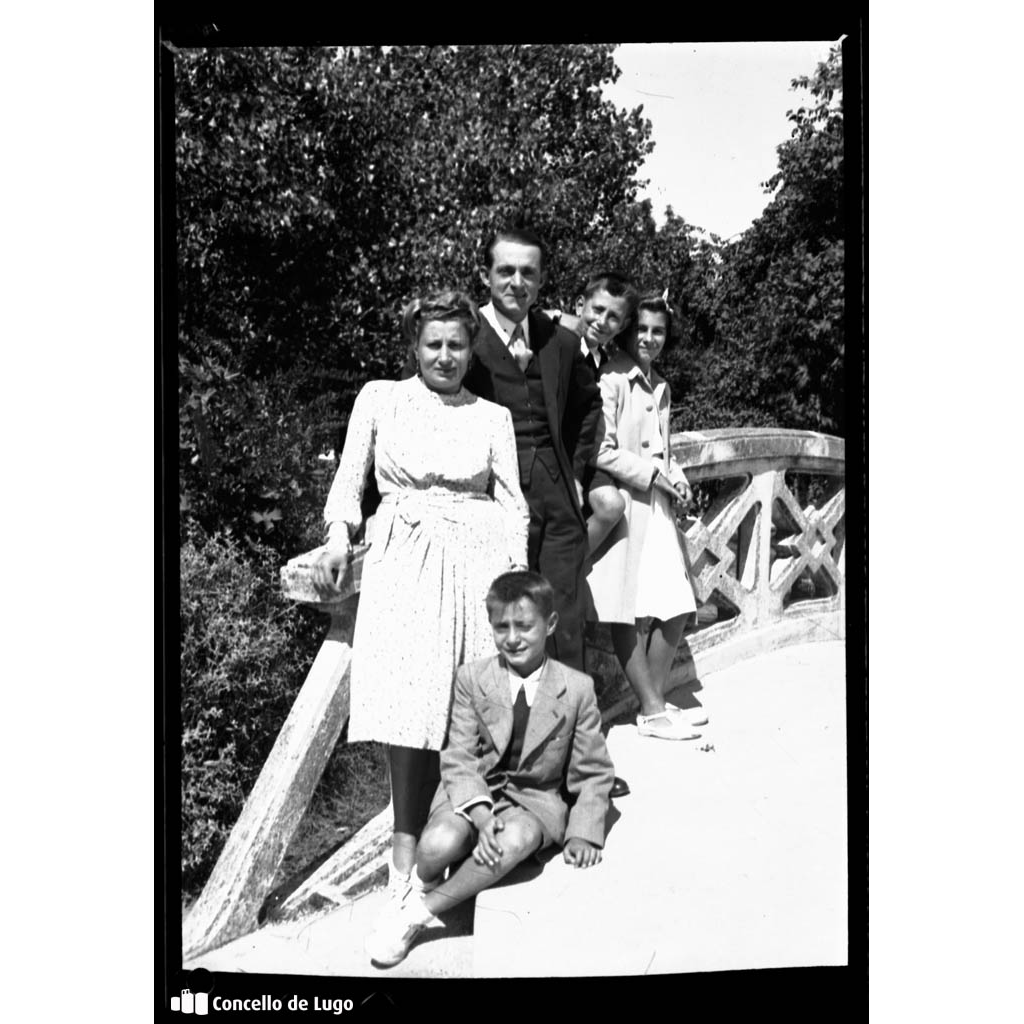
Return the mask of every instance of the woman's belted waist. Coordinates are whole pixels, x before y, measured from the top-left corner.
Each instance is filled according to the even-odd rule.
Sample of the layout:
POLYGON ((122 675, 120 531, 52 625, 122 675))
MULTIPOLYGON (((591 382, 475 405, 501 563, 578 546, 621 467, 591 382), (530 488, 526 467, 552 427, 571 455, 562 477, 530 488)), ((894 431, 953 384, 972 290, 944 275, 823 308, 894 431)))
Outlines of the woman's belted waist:
POLYGON ((430 487, 418 489, 408 488, 383 494, 379 512, 390 512, 412 526, 427 521, 460 524, 479 513, 471 507, 480 502, 491 502, 491 498, 487 493, 476 491, 457 491, 442 487, 430 487))

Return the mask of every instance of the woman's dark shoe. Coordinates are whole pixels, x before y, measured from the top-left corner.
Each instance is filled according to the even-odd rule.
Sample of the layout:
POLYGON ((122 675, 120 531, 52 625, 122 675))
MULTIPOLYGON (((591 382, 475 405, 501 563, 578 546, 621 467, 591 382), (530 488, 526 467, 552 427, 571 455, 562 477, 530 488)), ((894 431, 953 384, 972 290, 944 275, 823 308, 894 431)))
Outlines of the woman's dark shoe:
POLYGON ((610 793, 610 797, 614 799, 628 795, 630 793, 630 789, 626 781, 618 777, 615 777, 613 783, 610 793))

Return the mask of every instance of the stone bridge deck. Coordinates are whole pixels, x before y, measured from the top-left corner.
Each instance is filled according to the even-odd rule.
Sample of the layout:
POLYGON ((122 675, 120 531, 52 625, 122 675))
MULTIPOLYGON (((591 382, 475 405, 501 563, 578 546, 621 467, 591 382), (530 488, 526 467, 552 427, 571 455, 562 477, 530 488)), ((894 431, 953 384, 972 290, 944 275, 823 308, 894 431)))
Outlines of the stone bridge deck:
POLYGON ((443 928, 431 929, 398 967, 381 972, 368 963, 361 944, 384 898, 378 891, 318 916, 267 927, 183 965, 229 972, 347 976, 462 977, 633 975, 755 968, 838 965, 847 963, 847 874, 845 649, 843 642, 823 642, 776 650, 704 676, 701 697, 711 719, 701 739, 683 743, 640 738, 634 726, 613 726, 607 739, 618 774, 627 779, 633 792, 616 803, 602 865, 582 872, 567 867, 558 856, 542 869, 519 869, 504 885, 480 894, 475 905, 452 912, 443 928))

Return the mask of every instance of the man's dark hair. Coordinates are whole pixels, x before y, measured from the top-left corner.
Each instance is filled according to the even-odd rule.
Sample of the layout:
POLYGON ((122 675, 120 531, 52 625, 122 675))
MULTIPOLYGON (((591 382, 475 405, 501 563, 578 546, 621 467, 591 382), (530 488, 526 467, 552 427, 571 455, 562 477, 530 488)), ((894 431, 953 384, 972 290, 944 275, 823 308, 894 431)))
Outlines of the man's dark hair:
POLYGON ((497 229, 488 237, 481 249, 481 264, 486 270, 490 270, 493 264, 494 247, 499 241, 513 242, 518 244, 537 247, 541 254, 541 267, 545 267, 548 256, 547 248, 538 234, 526 226, 497 229))
POLYGON ((499 610, 522 599, 527 599, 533 602, 544 619, 549 618, 554 608, 554 589, 547 579, 538 573, 528 570, 519 570, 501 574, 492 583, 486 597, 486 605, 489 616, 499 610))

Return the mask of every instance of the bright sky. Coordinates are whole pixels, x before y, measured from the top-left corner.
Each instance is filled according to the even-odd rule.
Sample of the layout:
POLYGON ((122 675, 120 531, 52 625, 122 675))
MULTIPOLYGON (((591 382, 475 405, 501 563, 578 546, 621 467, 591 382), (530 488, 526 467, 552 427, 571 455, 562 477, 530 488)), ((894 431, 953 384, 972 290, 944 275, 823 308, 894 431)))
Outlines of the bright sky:
POLYGON ((788 138, 792 127, 785 113, 805 102, 809 92, 790 90, 791 79, 812 73, 833 44, 828 41, 783 42, 677 43, 623 44, 613 54, 622 74, 617 83, 604 89, 605 98, 628 110, 643 104, 644 114, 652 123, 655 148, 638 175, 651 181, 641 198, 651 198, 656 221, 662 224, 667 204, 688 222, 725 238, 744 230, 760 215, 770 198, 760 187, 777 169, 776 147, 788 138))

